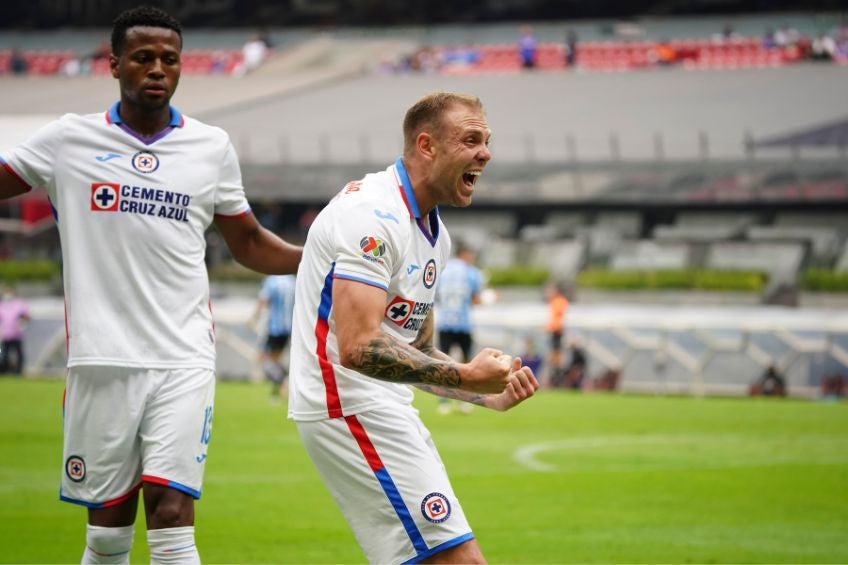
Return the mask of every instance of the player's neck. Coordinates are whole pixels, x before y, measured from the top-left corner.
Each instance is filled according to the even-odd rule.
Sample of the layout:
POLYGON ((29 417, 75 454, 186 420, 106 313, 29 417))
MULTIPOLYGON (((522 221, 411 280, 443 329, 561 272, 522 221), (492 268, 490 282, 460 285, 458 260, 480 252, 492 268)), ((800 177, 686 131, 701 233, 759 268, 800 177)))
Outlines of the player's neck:
POLYGON ((146 137, 152 137, 167 127, 171 121, 171 111, 169 105, 160 108, 150 109, 142 108, 122 100, 120 105, 119 112, 120 117, 123 122, 134 131, 146 137))

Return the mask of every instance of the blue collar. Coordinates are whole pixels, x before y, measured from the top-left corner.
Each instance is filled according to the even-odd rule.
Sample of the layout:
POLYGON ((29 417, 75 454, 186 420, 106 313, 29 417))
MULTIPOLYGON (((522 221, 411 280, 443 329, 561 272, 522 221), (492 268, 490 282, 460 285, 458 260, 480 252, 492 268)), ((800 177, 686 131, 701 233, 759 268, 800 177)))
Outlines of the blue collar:
POLYGON ((405 195, 405 199, 412 215, 418 219, 422 218, 417 203, 411 183, 402 161, 402 157, 398 157, 395 164, 397 170, 401 180, 402 185, 405 195))
POLYGON ((438 205, 428 214, 426 223, 422 216, 416 200, 408 174, 402 162, 402 157, 398 157, 395 164, 402 186, 404 200, 411 214, 416 220, 417 225, 432 246, 435 246, 439 236, 438 205))
MULTIPOLYGON (((168 127, 182 127, 184 124, 183 116, 175 106, 169 106, 170 116, 168 127)), ((110 108, 108 112, 108 119, 110 123, 117 124, 121 124, 123 123, 119 113, 120 101, 116 101, 110 108)))

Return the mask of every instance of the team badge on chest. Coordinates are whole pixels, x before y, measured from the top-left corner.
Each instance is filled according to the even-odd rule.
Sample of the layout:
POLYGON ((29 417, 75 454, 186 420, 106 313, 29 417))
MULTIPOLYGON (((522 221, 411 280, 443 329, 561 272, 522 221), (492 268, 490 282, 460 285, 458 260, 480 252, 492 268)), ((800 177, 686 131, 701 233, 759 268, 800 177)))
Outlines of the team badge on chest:
POLYGON ((434 259, 430 259, 427 263, 424 269, 422 282, 427 289, 432 289, 436 281, 436 265, 434 259))
POLYGON ((147 174, 156 171, 160 165, 158 157, 153 153, 149 151, 141 151, 132 156, 132 167, 139 172, 147 174))

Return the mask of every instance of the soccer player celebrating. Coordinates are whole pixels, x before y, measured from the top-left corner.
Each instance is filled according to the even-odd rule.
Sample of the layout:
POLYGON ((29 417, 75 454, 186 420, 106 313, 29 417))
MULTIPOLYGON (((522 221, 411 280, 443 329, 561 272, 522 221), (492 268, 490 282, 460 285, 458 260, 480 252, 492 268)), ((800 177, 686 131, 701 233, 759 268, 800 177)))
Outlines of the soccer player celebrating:
POLYGON ((488 146, 490 132, 481 103, 477 97, 441 92, 426 96, 409 109, 404 120, 404 155, 387 169, 346 185, 318 216, 309 231, 297 280, 291 356, 289 416, 295 420, 304 445, 371 563, 431 562, 480 563, 485 560, 453 491, 432 439, 411 404, 413 395, 408 383, 440 396, 456 398, 503 412, 533 395, 539 386, 532 372, 519 361, 486 347, 467 363, 459 363, 433 347, 433 304, 436 286, 450 255, 450 239, 438 215, 438 205, 469 206, 478 179, 491 157, 488 146))
POLYGON ((88 507, 88 523, 83 563, 128 563, 140 490, 143 494, 151 559, 155 563, 195 563, 200 561, 194 540, 194 500, 199 498, 211 432, 215 378, 215 337, 205 263, 205 231, 213 221, 238 262, 264 273, 295 273, 302 252, 261 227, 251 212, 244 193, 237 157, 226 133, 181 114, 170 102, 180 77, 181 24, 159 9, 142 7, 126 11, 116 18, 112 32, 110 66, 120 88, 120 100, 104 113, 81 116, 70 113, 43 128, 25 142, 0 158, 0 199, 24 193, 32 186, 45 186, 54 207, 62 245, 68 341, 68 371, 65 403, 63 472, 60 498, 88 507))

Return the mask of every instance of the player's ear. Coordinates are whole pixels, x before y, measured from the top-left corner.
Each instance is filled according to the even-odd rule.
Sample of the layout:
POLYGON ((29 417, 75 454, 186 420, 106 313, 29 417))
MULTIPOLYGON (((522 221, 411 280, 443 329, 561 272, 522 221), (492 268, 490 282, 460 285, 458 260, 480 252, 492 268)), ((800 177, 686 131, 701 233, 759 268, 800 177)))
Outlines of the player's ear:
POLYGON ((432 159, 435 155, 434 138, 427 132, 420 132, 416 138, 416 147, 421 155, 432 159))
POLYGON ((119 78, 118 65, 119 61, 118 57, 114 54, 110 54, 109 59, 110 68, 111 74, 115 79, 119 78))

